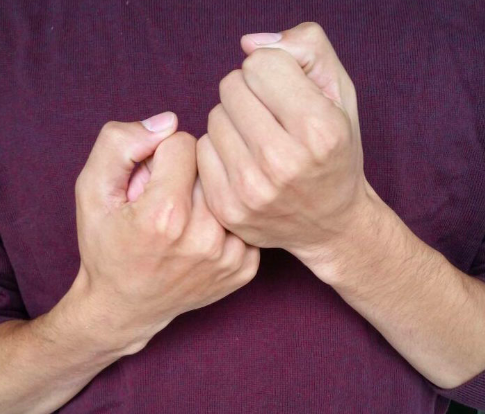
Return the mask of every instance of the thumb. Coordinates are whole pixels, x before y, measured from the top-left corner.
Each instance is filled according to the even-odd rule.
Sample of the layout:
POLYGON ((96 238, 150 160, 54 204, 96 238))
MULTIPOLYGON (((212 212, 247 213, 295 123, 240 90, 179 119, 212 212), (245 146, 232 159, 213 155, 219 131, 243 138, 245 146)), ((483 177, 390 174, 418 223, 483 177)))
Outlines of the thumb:
POLYGON ((122 204, 128 200, 127 192, 129 185, 129 180, 135 166, 154 153, 161 141, 173 134, 177 126, 177 117, 171 112, 165 112, 141 122, 124 123, 111 121, 104 125, 97 139, 84 168, 78 179, 78 185, 89 197, 104 203, 122 204))
POLYGON ((192 196, 194 184, 197 175, 196 152, 196 139, 191 135, 185 132, 177 131, 156 148, 151 164, 151 175, 143 193, 136 202, 140 209, 149 219, 156 218, 155 226, 158 230, 175 237, 179 237, 183 232, 190 218, 192 207, 192 196))
POLYGON ((353 95, 353 86, 349 77, 321 26, 316 23, 303 23, 293 28, 279 33, 263 33, 249 34, 242 37, 241 44, 243 51, 249 55, 255 50, 261 48, 277 48, 288 52, 299 64, 306 74, 321 90, 327 97, 345 106, 347 102, 353 95))

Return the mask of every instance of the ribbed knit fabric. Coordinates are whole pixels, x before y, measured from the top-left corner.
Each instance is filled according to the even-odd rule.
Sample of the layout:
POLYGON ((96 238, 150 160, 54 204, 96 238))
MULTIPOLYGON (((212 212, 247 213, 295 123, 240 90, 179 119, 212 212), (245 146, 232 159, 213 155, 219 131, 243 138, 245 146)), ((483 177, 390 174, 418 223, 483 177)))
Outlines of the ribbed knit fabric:
MULTIPOLYGON (((305 21, 320 22, 357 87, 367 177, 376 190, 418 236, 438 250, 460 269, 485 279, 485 129, 484 120, 485 4, 482 0, 400 1, 350 0, 182 1, 178 0, 62 1, 3 0, 0 4, 0 306, 1 321, 11 318, 34 318, 51 309, 68 290, 79 268, 73 186, 102 125, 109 120, 139 120, 168 109, 177 112, 182 128, 200 137, 205 131, 208 111, 218 102, 218 81, 244 59, 238 41, 244 33, 284 30, 305 21)), ((154 338, 142 352, 120 360, 105 370, 59 412, 63 414, 126 413, 263 413, 267 414, 346 413, 418 414, 445 413, 449 397, 485 409, 485 374, 454 390, 440 390, 428 382, 403 359, 373 327, 291 255, 279 250, 264 250, 259 275, 249 285, 212 306, 180 316, 154 338)))

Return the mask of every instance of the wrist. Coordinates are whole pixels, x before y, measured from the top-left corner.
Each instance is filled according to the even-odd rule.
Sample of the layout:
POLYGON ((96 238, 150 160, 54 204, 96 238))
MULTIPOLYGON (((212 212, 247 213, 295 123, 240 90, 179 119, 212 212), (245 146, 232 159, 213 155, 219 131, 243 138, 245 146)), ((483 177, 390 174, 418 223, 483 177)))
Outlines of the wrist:
POLYGON ((65 342, 67 346, 86 351, 101 363, 107 362, 108 364, 124 356, 141 351, 155 333, 139 330, 129 329, 129 325, 121 306, 116 306, 113 296, 92 289, 85 271, 82 267, 69 291, 53 309, 44 316, 50 328, 49 333, 56 340, 65 342))
POLYGON ((323 281, 335 287, 352 282, 352 276, 361 277, 366 271, 365 267, 372 267, 374 263, 388 256, 392 250, 396 251, 404 248, 410 236, 415 237, 406 227, 399 218, 380 198, 368 183, 366 183, 366 190, 358 202, 349 210, 347 216, 341 219, 338 231, 333 232, 332 237, 322 237, 322 242, 317 245, 310 246, 297 252, 295 256, 323 281))

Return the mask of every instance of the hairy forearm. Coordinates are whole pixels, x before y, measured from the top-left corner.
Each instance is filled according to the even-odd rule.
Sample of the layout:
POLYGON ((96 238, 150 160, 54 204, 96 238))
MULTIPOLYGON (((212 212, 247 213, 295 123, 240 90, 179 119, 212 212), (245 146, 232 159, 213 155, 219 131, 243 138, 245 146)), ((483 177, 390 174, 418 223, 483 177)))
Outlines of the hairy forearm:
POLYGON ((344 300, 375 326, 396 350, 425 377, 442 388, 452 388, 462 384, 485 369, 485 320, 483 316, 485 309, 485 283, 464 274, 447 261, 442 255, 418 239, 393 212, 376 196, 372 196, 372 213, 362 216, 351 233, 335 244, 332 249, 323 249, 320 255, 314 253, 307 260, 307 264, 318 275, 331 275, 331 284, 344 300))
POLYGON ((4 414, 36 414, 51 413, 63 405, 79 392, 99 372, 124 354, 121 349, 116 349, 104 342, 102 332, 90 322, 89 315, 90 311, 80 299, 81 290, 76 284, 52 311, 31 321, 10 321, 0 324, 0 412, 4 414))

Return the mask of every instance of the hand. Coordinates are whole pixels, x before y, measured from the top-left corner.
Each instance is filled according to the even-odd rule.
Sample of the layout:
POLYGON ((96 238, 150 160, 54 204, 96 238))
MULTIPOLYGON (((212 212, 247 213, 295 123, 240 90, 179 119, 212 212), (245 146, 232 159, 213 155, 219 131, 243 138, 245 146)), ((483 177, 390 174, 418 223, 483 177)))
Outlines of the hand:
POLYGON ((349 77, 342 66, 321 27, 313 23, 305 23, 281 33, 281 40, 274 43, 262 45, 255 42, 278 40, 278 34, 249 35, 242 38, 242 47, 248 55, 240 70, 231 71, 220 83, 220 103, 209 113, 208 132, 198 141, 197 150, 199 173, 209 207, 223 226, 249 243, 261 247, 281 247, 293 253, 302 260, 313 251, 322 252, 321 246, 328 242, 334 243, 339 234, 352 231, 352 222, 360 216, 372 191, 364 178, 362 153, 355 90, 349 77))
POLYGON ((87 162, 76 183, 77 213, 81 268, 76 284, 81 285, 95 315, 90 322, 102 324, 104 330, 109 332, 117 345, 137 352, 155 334, 179 314, 213 303, 249 282, 256 273, 259 262, 259 250, 248 246, 236 236, 226 232, 208 210, 200 184, 196 179, 196 140, 187 133, 175 132, 176 120, 174 114, 161 114, 142 124, 138 122, 128 123, 110 122, 103 127, 87 162), (128 188, 134 165, 153 155, 150 174, 135 173, 128 188), (173 122, 164 125, 171 117, 173 122))
POLYGON ((210 112, 207 134, 198 141, 197 150, 199 172, 209 207, 223 225, 249 243, 260 246, 285 248, 299 258, 315 275, 328 284, 355 310, 370 322, 403 357, 426 378, 440 387, 453 388, 466 383, 485 369, 483 304, 485 299, 485 285, 477 279, 466 276, 453 266, 439 253, 418 239, 377 195, 365 180, 355 92, 351 82, 319 25, 307 23, 279 34, 248 35, 242 38, 242 47, 249 55, 240 70, 232 72, 220 83, 221 103, 210 112), (269 40, 275 43, 261 44, 269 40))

